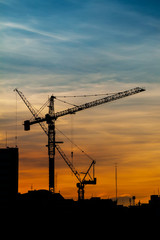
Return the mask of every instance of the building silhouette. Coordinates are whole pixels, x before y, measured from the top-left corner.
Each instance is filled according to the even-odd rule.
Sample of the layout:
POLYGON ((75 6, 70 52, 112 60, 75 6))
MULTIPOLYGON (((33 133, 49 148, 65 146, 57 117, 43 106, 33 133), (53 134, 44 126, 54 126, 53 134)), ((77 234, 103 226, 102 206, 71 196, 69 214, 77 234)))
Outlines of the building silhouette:
POLYGON ((34 215, 37 219, 37 216, 54 216, 62 219, 63 217, 70 216, 71 218, 88 216, 92 219, 96 218, 99 219, 102 217, 106 219, 106 215, 109 221, 115 221, 116 218, 118 222, 123 220, 121 219, 139 219, 144 220, 148 218, 155 219, 159 219, 160 215, 160 195, 151 195, 151 198, 147 204, 134 204, 127 207, 121 205, 117 205, 117 202, 110 199, 103 199, 96 197, 93 198, 75 201, 72 199, 66 199, 59 193, 53 193, 50 191, 43 189, 29 191, 26 193, 18 193, 18 174, 19 152, 18 148, 4 148, 0 150, 0 212, 7 216, 7 214, 15 215, 21 217, 28 215, 34 215))
POLYGON ((15 200, 17 196, 18 192, 18 171, 19 153, 18 148, 12 148, 6 147, 8 148, 1 148, 0 151, 0 202, 6 202, 15 200))

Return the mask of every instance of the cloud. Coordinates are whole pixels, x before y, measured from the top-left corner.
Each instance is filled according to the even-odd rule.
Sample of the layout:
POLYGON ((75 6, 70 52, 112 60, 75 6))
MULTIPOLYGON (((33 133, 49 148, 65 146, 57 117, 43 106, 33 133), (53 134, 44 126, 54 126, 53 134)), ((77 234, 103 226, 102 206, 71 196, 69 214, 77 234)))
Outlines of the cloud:
POLYGON ((4 4, 5 5, 10 6, 16 1, 14 0, 0 0, 0 4, 4 4))
MULTIPOLYGON (((68 76, 61 82, 73 83, 73 78, 75 78, 75 82, 86 81, 86 76, 91 75, 97 77, 97 73, 103 74, 105 79, 109 75, 114 75, 114 79, 123 82, 153 81, 158 83, 159 79, 159 55, 156 53, 159 46, 158 36, 158 32, 155 28, 153 29, 157 35, 155 39, 154 31, 151 35, 147 26, 154 20, 146 16, 130 10, 126 7, 114 4, 107 4, 103 2, 96 3, 87 2, 83 8, 79 9, 79 15, 68 16, 65 18, 67 22, 67 28, 64 27, 65 22, 61 20, 61 28, 55 26, 60 18, 51 16, 45 19, 43 25, 41 17, 33 18, 29 21, 19 21, 19 19, 3 19, 1 25, 3 37, 2 52, 3 63, 1 66, 4 78, 8 77, 13 79, 14 77, 19 78, 18 74, 25 79, 30 79, 34 74, 34 81, 37 84, 42 84, 36 75, 40 74, 40 79, 43 74, 46 84, 50 84, 51 80, 48 78, 49 74, 72 76, 70 81, 68 76), (112 21, 112 13, 115 13, 115 16, 123 16, 123 21, 112 21), (134 24, 130 24, 136 19, 138 20, 134 24), (111 13, 106 17, 106 11, 111 13), (44 25, 51 26, 44 29, 44 25), (95 14, 98 15, 95 21, 95 14), (142 23, 145 22, 145 29, 142 23), (86 18, 89 14, 90 18, 86 18), (127 18, 131 21, 126 21, 127 18), (48 24, 48 21, 53 22, 48 24)), ((17 80, 22 86, 25 81, 17 80)))
POLYGON ((53 38, 54 40, 63 41, 71 41, 71 38, 68 38, 64 36, 61 36, 57 34, 58 35, 51 33, 42 31, 35 29, 32 28, 22 24, 10 22, 1 22, 0 25, 2 29, 7 28, 9 28, 17 30, 22 30, 28 32, 29 32, 41 35, 45 37, 53 38))

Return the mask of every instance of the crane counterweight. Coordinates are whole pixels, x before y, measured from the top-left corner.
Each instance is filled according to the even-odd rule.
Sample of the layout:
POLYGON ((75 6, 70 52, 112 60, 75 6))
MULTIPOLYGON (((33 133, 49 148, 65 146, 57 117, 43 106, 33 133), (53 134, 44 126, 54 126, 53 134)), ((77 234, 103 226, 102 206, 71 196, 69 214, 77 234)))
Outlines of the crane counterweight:
POLYGON ((30 122, 31 121, 28 120, 24 121, 24 129, 25 131, 29 131, 30 129, 30 122))

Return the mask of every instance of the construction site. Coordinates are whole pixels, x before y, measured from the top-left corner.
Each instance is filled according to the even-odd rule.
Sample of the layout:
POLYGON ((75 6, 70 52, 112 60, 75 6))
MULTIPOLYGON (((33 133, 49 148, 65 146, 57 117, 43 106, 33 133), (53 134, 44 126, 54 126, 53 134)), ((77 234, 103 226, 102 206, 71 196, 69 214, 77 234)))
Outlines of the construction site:
MULTIPOLYGON (((0 196, 0 208, 4 210, 14 208, 25 211, 32 210, 50 211, 57 214, 71 213, 73 215, 86 213, 86 211, 93 215, 93 209, 96 214, 114 213, 117 214, 126 214, 131 213, 133 216, 136 213, 143 215, 148 214, 152 215, 154 208, 158 209, 157 214, 159 215, 153 215, 153 217, 159 216, 160 210, 160 195, 152 195, 148 204, 135 204, 135 196, 132 198, 133 202, 128 208, 118 204, 117 189, 116 190, 116 195, 115 199, 102 199, 99 197, 92 197, 86 200, 85 195, 86 185, 96 185, 98 180, 95 173, 96 161, 81 149, 84 154, 89 158, 90 163, 85 172, 78 171, 70 159, 63 150, 63 142, 56 139, 56 120, 63 116, 75 114, 78 112, 107 103, 131 96, 145 91, 144 88, 137 87, 132 89, 112 94, 105 94, 105 97, 79 105, 73 105, 73 107, 55 113, 55 99, 59 98, 53 95, 49 97, 46 103, 38 110, 36 110, 20 90, 14 89, 16 93, 24 103, 32 115, 30 120, 24 120, 24 131, 30 131, 33 125, 39 124, 42 130, 48 139, 46 146, 48 149, 48 174, 49 184, 48 189, 29 190, 27 193, 20 194, 18 190, 19 153, 18 147, 12 148, 7 147, 7 148, 0 149, 0 196), (65 199, 60 193, 55 191, 55 165, 56 155, 58 153, 72 173, 72 177, 76 178, 77 182, 76 186, 77 190, 77 201, 70 199, 65 199), (43 117, 41 114, 42 110, 47 106, 49 107, 49 111, 43 117)), ((73 152, 71 152, 71 158, 73 158, 73 152)), ((117 171, 117 166, 115 166, 115 170, 117 171)))

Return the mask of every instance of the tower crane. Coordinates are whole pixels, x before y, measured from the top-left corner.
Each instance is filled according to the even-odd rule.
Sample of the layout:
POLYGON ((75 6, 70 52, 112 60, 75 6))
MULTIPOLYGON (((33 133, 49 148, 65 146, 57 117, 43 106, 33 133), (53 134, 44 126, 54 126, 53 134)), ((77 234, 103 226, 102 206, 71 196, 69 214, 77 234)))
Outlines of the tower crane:
MULTIPOLYGON (((84 199, 84 189, 85 185, 92 184, 96 184, 96 179, 94 176, 94 170, 95 160, 92 160, 92 161, 88 169, 84 174, 84 176, 85 177, 81 178, 81 174, 75 169, 72 163, 65 154, 61 148, 61 147, 57 144, 62 142, 56 142, 55 140, 55 136, 54 134, 53 142, 55 143, 55 147, 61 156, 79 181, 77 184, 78 192, 78 200, 80 200, 84 199), (93 173, 91 177, 90 171, 93 166, 93 173), (89 177, 89 178, 87 181, 86 178, 89 177)), ((50 183, 49 187, 52 183, 52 178, 51 171, 54 171, 54 166, 52 160, 52 152, 54 153, 53 155, 53 157, 55 153, 55 149, 52 151, 51 151, 53 148, 52 141, 51 143, 52 138, 52 134, 50 124, 48 127, 48 131, 47 129, 43 122, 40 122, 39 124, 45 133, 48 137, 48 145, 51 147, 48 147, 49 161, 50 162, 49 166, 50 178, 49 177, 50 183)), ((40 118, 39 117, 38 113, 44 108, 49 101, 50 103, 49 108, 49 112, 50 114, 53 110, 54 109, 52 103, 52 96, 50 100, 46 102, 44 106, 42 106, 38 112, 35 110, 23 94, 22 92, 17 89, 13 90, 16 91, 24 102, 32 114, 35 119, 37 120, 40 118)))
POLYGON ((23 94, 23 93, 16 88, 16 89, 13 90, 16 91, 24 102, 32 114, 34 118, 33 120, 28 120, 24 121, 24 128, 25 132, 30 130, 30 126, 38 123, 42 128, 44 132, 48 135, 48 143, 47 148, 48 146, 49 164, 49 191, 53 192, 54 194, 55 188, 54 178, 55 174, 55 148, 59 152, 62 157, 70 168, 79 181, 77 185, 78 189, 78 198, 80 199, 84 199, 84 186, 88 184, 96 184, 96 178, 94 178, 94 169, 95 161, 92 161, 92 162, 87 171, 83 179, 80 178, 80 175, 73 166, 73 165, 66 156, 58 144, 59 143, 55 141, 55 123, 58 118, 69 114, 74 114, 77 112, 93 107, 106 103, 107 103, 126 97, 145 91, 145 89, 143 88, 138 87, 125 91, 116 93, 106 97, 73 107, 62 111, 58 112, 55 113, 54 108, 54 101, 57 97, 52 95, 49 99, 49 110, 48 114, 45 115, 45 117, 39 117, 38 113, 32 106, 23 94), (93 177, 88 173, 93 165, 93 177), (45 121, 48 125, 48 131, 44 123, 45 121), (90 178, 89 180, 85 180, 88 175, 90 178))

